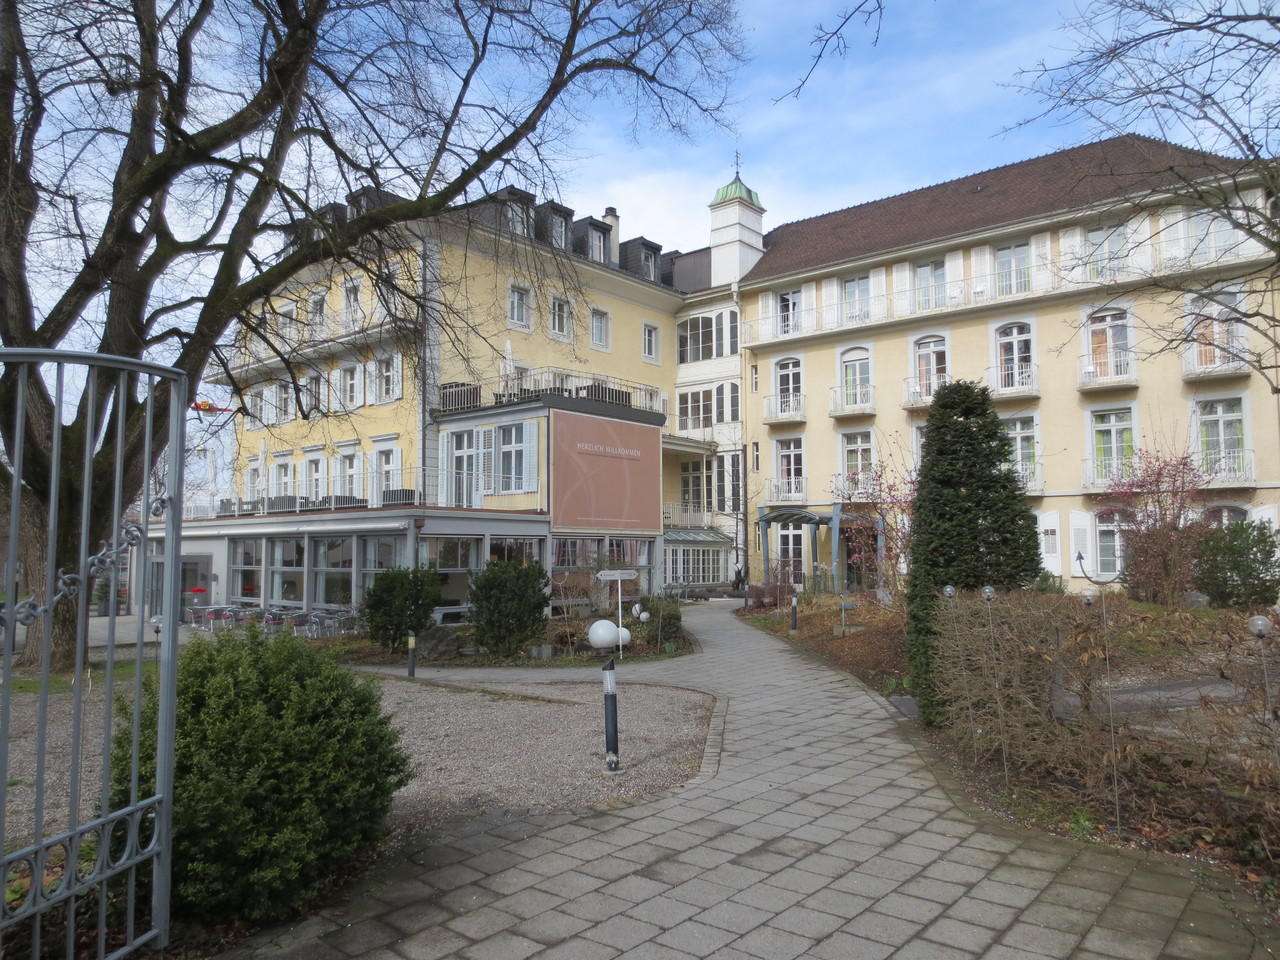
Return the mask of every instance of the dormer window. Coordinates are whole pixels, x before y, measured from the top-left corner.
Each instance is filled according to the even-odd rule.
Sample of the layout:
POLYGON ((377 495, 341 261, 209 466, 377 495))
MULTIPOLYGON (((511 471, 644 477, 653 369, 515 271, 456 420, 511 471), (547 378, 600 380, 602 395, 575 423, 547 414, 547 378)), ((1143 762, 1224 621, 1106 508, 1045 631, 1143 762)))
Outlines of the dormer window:
POLYGON ((553 216, 550 221, 550 241, 553 246, 559 249, 568 249, 570 235, 568 218, 561 216, 553 216))
POLYGON ((508 223, 510 231, 516 236, 528 236, 531 232, 531 228, 529 212, 523 204, 513 202, 507 205, 508 223))
POLYGON ((594 262, 607 263, 608 238, 605 231, 593 228, 589 232, 589 256, 594 262))
POLYGON ((643 279, 652 281, 656 279, 656 257, 652 251, 644 250, 641 254, 641 275, 643 279))

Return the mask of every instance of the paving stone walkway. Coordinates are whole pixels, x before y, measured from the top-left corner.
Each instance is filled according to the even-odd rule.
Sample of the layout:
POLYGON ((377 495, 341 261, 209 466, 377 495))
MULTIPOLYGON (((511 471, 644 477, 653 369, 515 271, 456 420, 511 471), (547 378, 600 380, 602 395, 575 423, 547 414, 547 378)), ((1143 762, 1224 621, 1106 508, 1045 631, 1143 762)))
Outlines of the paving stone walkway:
MULTIPOLYGON (((643 680, 697 688, 718 698, 701 775, 664 796, 603 812, 543 815, 489 814, 409 847, 345 891, 341 901, 292 928, 267 931, 226 955, 229 960, 375 958, 501 960, 715 959, 720 960, 945 960, 1033 958, 1088 960, 1257 960, 1280 956, 1280 936, 1246 894, 1202 884, 1204 869, 1189 862, 1052 838, 1003 823, 954 802, 883 701, 843 674, 734 618, 730 600, 686 607, 686 626, 700 639, 701 653, 677 660, 621 666, 619 695, 625 717, 625 683, 643 680)), ((494 672, 419 670, 420 677, 495 681, 494 672)), ((539 671, 536 679, 565 679, 564 671, 539 671)))

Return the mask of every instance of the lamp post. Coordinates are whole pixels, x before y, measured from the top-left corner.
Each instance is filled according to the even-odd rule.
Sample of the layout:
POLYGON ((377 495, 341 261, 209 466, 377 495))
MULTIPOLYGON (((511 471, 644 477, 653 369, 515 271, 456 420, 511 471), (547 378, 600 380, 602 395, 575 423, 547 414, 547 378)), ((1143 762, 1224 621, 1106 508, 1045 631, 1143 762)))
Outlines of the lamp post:
POLYGON ((1249 629, 1259 641, 1260 655, 1262 662, 1266 711, 1265 722, 1269 727, 1276 718, 1272 701, 1267 659, 1267 637, 1274 625, 1268 617, 1257 615, 1250 618, 1248 622, 1249 629))
POLYGON ((603 666, 602 673, 604 692, 604 713, 606 760, 606 771, 615 773, 620 767, 618 740, 616 695, 617 689, 614 661, 611 657, 603 666))

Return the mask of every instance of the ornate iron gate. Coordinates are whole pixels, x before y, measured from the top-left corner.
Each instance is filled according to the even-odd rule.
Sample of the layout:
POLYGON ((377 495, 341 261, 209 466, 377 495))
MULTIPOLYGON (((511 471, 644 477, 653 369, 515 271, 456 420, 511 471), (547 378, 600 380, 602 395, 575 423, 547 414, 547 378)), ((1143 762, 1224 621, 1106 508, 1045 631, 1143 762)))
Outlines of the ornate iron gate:
POLYGON ((187 376, 172 368, 106 356, 58 351, 0 350, 5 402, 0 404, 6 441, 0 458, 0 507, 7 506, 0 625, 3 671, 0 692, 0 836, 3 840, 4 898, 0 910, 0 958, 56 957, 121 957, 144 945, 161 947, 167 941, 175 684, 179 611, 181 497, 187 376), (144 677, 156 676, 158 711, 144 710, 144 677))

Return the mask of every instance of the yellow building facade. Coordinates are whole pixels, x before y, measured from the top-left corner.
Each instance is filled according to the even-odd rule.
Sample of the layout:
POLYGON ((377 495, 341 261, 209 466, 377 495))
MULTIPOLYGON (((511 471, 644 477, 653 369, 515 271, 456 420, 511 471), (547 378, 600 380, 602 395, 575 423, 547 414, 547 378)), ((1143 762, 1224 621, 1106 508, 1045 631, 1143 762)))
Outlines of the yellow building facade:
MULTIPOLYGON (((240 385, 234 465, 204 500, 189 503, 189 583, 208 583, 211 602, 319 607, 355 604, 372 576, 385 567, 429 563, 446 575, 446 616, 463 612, 469 576, 493 558, 540 560, 567 599, 602 565, 641 570, 635 589, 704 588, 777 577, 819 589, 868 589, 884 582, 892 556, 873 562, 849 545, 852 530, 910 484, 933 391, 955 378, 986 384, 1013 444, 1012 464, 1039 519, 1044 569, 1079 585, 1121 573, 1122 539, 1103 508, 1109 483, 1129 473, 1141 452, 1194 456, 1202 474, 1205 506, 1223 518, 1275 519, 1280 465, 1276 397, 1255 369, 1262 350, 1231 310, 1269 310, 1247 278, 1266 263, 1266 250, 1220 220, 1164 196, 1159 171, 1204 168, 1205 156, 1141 138, 1124 136, 765 231, 762 199, 737 178, 711 200, 707 248, 675 254, 642 237, 620 242, 618 213, 575 219, 572 210, 508 187, 466 214, 387 237, 378 267, 305 276, 263 309, 268 336, 243 344, 231 371, 213 383, 240 385)), ((1263 202, 1240 190, 1241 207, 1263 202)))

